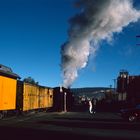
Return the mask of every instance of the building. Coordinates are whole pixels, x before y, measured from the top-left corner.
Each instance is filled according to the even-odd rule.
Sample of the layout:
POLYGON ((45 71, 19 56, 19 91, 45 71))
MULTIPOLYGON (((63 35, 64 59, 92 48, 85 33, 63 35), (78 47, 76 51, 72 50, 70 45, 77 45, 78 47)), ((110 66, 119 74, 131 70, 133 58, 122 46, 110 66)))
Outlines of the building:
POLYGON ((117 79, 117 85, 118 99, 120 101, 125 101, 126 100, 127 92, 126 94, 127 90, 129 77, 129 73, 125 70, 121 70, 119 75, 117 79))
POLYGON ((120 72, 120 74, 117 79, 117 91, 119 95, 118 97, 119 101, 127 101, 133 103, 140 103, 140 75, 129 75, 129 73, 128 72, 123 70, 123 71, 120 72))
POLYGON ((129 78, 128 82, 129 80, 128 84, 126 92, 127 92, 127 100, 133 103, 133 102, 136 103, 134 102, 139 103, 140 103, 140 75, 136 76, 129 76, 129 78))

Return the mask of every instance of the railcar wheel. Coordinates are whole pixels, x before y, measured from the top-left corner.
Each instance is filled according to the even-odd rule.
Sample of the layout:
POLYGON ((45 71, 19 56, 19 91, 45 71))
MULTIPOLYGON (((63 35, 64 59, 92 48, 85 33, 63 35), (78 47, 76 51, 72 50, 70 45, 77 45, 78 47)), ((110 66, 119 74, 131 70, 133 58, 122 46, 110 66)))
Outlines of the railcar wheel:
POLYGON ((22 114, 24 116, 28 116, 29 115, 29 111, 23 111, 22 114))

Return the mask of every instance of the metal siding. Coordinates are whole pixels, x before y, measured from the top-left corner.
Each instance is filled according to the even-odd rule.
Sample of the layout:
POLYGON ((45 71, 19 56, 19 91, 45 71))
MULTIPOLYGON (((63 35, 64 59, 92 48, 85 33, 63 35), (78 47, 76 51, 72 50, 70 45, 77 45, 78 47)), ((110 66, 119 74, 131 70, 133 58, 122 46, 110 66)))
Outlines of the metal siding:
POLYGON ((47 98, 48 88, 42 87, 40 87, 39 92, 39 108, 46 108, 47 106, 47 98))
POLYGON ((53 107, 53 89, 49 89, 48 96, 48 106, 46 107, 53 107))
POLYGON ((23 99, 23 111, 33 110, 34 109, 38 109, 39 107, 39 87, 35 85, 27 84, 29 83, 24 83, 23 99))
POLYGON ((0 76, 0 110, 12 110, 16 108, 16 90, 17 80, 15 79, 9 78, 2 76, 0 76))

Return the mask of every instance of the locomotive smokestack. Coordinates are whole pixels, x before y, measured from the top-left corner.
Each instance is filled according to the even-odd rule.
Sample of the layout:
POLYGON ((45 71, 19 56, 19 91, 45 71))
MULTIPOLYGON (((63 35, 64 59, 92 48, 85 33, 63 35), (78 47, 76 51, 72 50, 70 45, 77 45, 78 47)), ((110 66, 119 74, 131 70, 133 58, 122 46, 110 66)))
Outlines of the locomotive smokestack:
POLYGON ((123 28, 127 26, 131 23, 133 22, 137 22, 140 17, 140 11, 133 8, 133 0, 81 0, 77 0, 76 3, 77 7, 82 11, 70 19, 70 23, 69 36, 68 41, 63 44, 61 50, 61 65, 63 76, 63 85, 66 87, 70 87, 78 75, 78 71, 87 66, 89 56, 92 55, 90 54, 95 55, 101 43, 101 41, 105 40, 109 42, 112 41, 113 35, 114 33, 118 33, 122 32, 123 28))

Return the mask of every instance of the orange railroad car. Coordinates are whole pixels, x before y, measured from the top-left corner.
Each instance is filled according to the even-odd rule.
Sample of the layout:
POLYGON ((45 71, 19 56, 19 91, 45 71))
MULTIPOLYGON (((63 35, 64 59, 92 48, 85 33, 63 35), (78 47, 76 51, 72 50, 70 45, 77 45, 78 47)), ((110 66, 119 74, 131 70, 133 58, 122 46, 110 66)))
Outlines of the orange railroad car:
POLYGON ((10 68, 0 64, 0 118, 2 118, 5 112, 7 112, 11 110, 15 110, 16 108, 16 92, 17 82, 17 78, 20 78, 17 74, 13 73, 11 69, 10 68))

